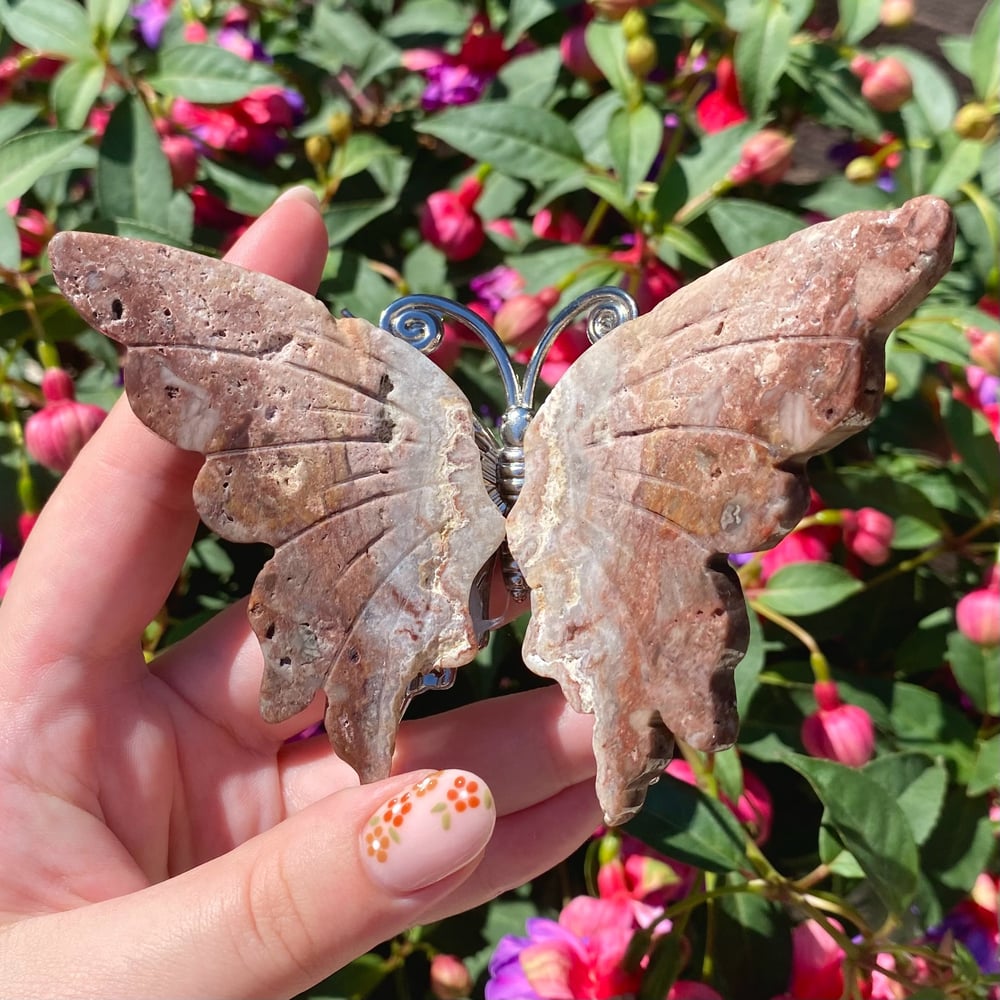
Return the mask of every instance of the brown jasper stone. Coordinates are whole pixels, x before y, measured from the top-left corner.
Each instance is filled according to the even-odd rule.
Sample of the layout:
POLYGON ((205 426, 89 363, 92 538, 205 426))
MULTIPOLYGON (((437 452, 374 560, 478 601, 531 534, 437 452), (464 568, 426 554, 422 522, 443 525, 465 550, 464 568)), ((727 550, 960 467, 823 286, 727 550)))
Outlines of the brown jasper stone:
POLYGON ((726 264, 666 299, 650 313, 618 328, 586 352, 557 385, 526 432, 525 487, 508 519, 508 543, 532 590, 532 618, 524 643, 525 663, 537 674, 557 679, 574 707, 596 716, 597 791, 609 824, 623 823, 641 807, 647 786, 670 758, 674 734, 700 750, 719 750, 735 742, 738 726, 732 671, 746 650, 748 635, 744 596, 724 554, 769 548, 796 525, 808 502, 805 461, 866 426, 879 411, 884 385, 884 343, 891 330, 915 308, 951 264, 953 229, 949 207, 939 199, 924 196, 893 212, 860 212, 812 227, 726 264))

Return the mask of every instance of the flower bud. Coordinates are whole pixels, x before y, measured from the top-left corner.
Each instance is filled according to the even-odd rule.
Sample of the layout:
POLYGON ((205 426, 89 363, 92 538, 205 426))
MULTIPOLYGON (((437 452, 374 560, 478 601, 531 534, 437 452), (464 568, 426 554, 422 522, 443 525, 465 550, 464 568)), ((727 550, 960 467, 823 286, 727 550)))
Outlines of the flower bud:
POLYGON ((465 260, 475 255, 481 248, 485 239, 485 233, 482 221, 472 207, 482 190, 482 185, 476 178, 467 179, 457 192, 447 190, 435 192, 428 197, 420 221, 420 232, 425 239, 443 252, 449 260, 458 261, 465 260))
POLYGON ((535 216, 532 221, 532 232, 540 238, 565 243, 581 243, 585 231, 583 223, 569 211, 554 211, 549 208, 543 208, 535 216))
MULTIPOLYGON (((792 932, 792 955, 789 997, 840 997, 844 990, 843 961, 846 954, 824 927, 816 921, 810 919, 795 927, 792 932)), ((841 924, 834 920, 830 920, 838 930, 842 930, 841 924)))
POLYGON ((4 598, 6 594, 18 560, 15 558, 0 568, 0 601, 4 598))
POLYGON ((558 301, 559 293, 555 288, 549 286, 534 294, 523 293, 514 296, 505 302, 497 312, 494 323, 495 331, 505 343, 523 346, 527 343, 534 343, 541 335, 547 326, 549 310, 558 301))
POLYGON ((332 146, 331 141, 326 135, 309 135, 304 141, 304 151, 307 159, 313 166, 324 167, 329 163, 332 156, 332 146))
POLYGON ((647 19, 643 12, 637 7, 627 11, 622 19, 622 32, 627 41, 647 35, 647 19))
POLYGON ((431 994, 438 1000, 459 1000, 470 996, 473 986, 473 981, 470 973, 464 964, 458 957, 448 954, 438 954, 431 960, 430 975, 431 994))
POLYGON ((742 148, 740 160, 729 172, 729 178, 735 184, 741 184, 753 181, 766 185, 774 184, 781 180, 791 165, 792 155, 795 139, 776 129, 763 129, 747 141, 742 148))
POLYGON ((655 0, 586 0, 598 13, 611 20, 620 20, 632 9, 650 6, 655 0))
POLYGON ((992 375, 1000 375, 1000 331, 992 330, 987 331, 977 327, 968 327, 965 332, 966 338, 970 345, 970 362, 992 375))
POLYGON ((912 23, 915 6, 913 0, 882 0, 880 11, 880 21, 883 26, 890 28, 903 28, 912 23))
POLYGON ((183 135, 166 135, 161 138, 160 144, 170 166, 172 184, 175 189, 185 188, 194 182, 197 175, 198 163, 197 149, 192 139, 183 135))
POLYGON ((850 68, 862 80, 861 93, 872 107, 879 111, 888 113, 898 111, 913 95, 913 83, 909 71, 901 61, 891 56, 873 62, 863 55, 857 55, 852 62, 850 68))
POLYGON ((57 472, 66 472, 72 462, 106 417, 106 412, 98 406, 75 401, 72 381, 67 372, 57 368, 50 368, 43 374, 42 391, 47 404, 27 419, 24 430, 26 449, 33 458, 41 464, 57 472))
POLYGON ((994 128, 995 117, 987 106, 979 102, 970 102, 959 109, 953 121, 953 129, 962 139, 982 140, 986 139, 994 128))
POLYGON ((570 28, 564 33, 560 41, 560 53, 563 64, 570 73, 579 78, 591 82, 595 82, 603 79, 603 74, 593 59, 586 44, 586 28, 582 24, 570 28))
POLYGON ((352 119, 349 113, 345 111, 338 111, 331 114, 327 121, 327 128, 329 136, 332 142, 339 145, 345 143, 350 137, 352 133, 352 119))
POLYGON ((869 714, 862 707, 841 703, 835 683, 822 680, 814 685, 814 692, 819 710, 806 718, 801 729, 801 739, 806 751, 810 756, 832 760, 851 767, 860 767, 870 759, 874 751, 875 736, 873 723, 869 714))
POLYGON ((629 68, 638 78, 645 79, 655 68, 658 62, 658 54, 655 42, 647 35, 641 35, 628 41, 626 48, 626 61, 629 68))
POLYGON ((848 550, 869 565, 878 566, 888 561, 890 553, 890 546, 894 533, 894 523, 891 517, 873 508, 867 507, 856 511, 846 510, 842 511, 844 535, 844 542, 848 550))
POLYGON ((853 184, 864 184, 873 182, 878 178, 880 171, 879 163, 872 157, 862 156, 849 161, 845 169, 845 177, 853 184))
POLYGON ((972 591, 961 598, 956 607, 956 620, 959 631, 974 643, 984 646, 995 646, 1000 644, 1000 590, 993 588, 981 588, 972 591))

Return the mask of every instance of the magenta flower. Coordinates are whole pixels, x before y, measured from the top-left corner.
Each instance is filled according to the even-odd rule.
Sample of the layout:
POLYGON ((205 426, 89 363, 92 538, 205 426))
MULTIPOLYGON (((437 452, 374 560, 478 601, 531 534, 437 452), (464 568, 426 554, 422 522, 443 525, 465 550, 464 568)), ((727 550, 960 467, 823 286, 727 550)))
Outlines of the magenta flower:
POLYGON ((894 534, 895 526, 892 518, 882 512, 870 507, 865 507, 855 511, 843 510, 843 521, 844 543, 849 552, 869 565, 876 566, 883 565, 890 558, 890 547, 894 534))
POLYGON ((444 190, 435 192, 428 197, 420 217, 420 231, 423 238, 442 252, 450 261, 462 261, 474 256, 481 248, 485 240, 485 233, 482 220, 474 208, 475 203, 482 192, 482 184, 476 177, 469 177, 461 184, 458 191, 444 190))
POLYGON ((957 625, 960 632, 974 643, 985 646, 995 646, 1000 644, 1000 592, 995 585, 976 589, 966 594, 958 601, 955 612, 957 625))
POLYGON ((643 970, 626 971, 623 964, 628 946, 638 926, 633 909, 625 899, 607 900, 581 896, 570 901, 559 916, 558 922, 543 918, 528 919, 526 938, 509 935, 501 939, 489 963, 490 979, 486 986, 486 1000, 601 1000, 605 998, 624 998, 635 994, 641 982, 643 970))
POLYGON ((130 10, 130 14, 136 22, 140 36, 147 47, 154 49, 159 46, 163 30, 169 17, 174 0, 141 0, 141 2, 134 4, 130 10))
POLYGON ((66 472, 79 453, 105 419, 107 412, 95 405, 76 402, 72 379, 63 369, 51 368, 44 373, 41 386, 46 402, 44 407, 29 417, 24 426, 25 448, 37 462, 57 472, 66 472))
POLYGON ((491 313, 497 312, 504 302, 521 292, 524 287, 524 279, 515 269, 505 265, 501 265, 471 279, 470 287, 473 292, 488 308, 491 313))
POLYGON ((870 714, 859 706, 842 703, 835 684, 830 681, 820 681, 813 686, 818 710, 804 720, 801 730, 801 738, 806 751, 811 756, 835 761, 850 767, 860 767, 873 757, 875 742, 874 726, 870 714))

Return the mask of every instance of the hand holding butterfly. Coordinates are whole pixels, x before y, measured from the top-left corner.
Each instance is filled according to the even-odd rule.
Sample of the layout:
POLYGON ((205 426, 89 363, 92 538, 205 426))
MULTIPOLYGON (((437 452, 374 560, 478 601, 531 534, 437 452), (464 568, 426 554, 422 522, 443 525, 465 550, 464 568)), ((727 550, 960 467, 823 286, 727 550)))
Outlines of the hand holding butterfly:
MULTIPOLYGON (((284 740, 321 716, 321 705, 277 727, 261 721, 257 707, 262 659, 242 605, 231 609, 147 666, 137 639, 172 587, 197 521, 190 490, 202 458, 164 443, 138 422, 122 401, 67 474, 34 529, 0 612, 0 859, 0 980, 9 996, 291 996, 405 927, 469 908, 549 867, 576 847, 600 820, 594 796, 590 717, 571 712, 555 688, 483 703, 401 727, 393 778, 360 788, 352 770, 331 755, 325 737, 285 745, 284 740)), ((297 190, 271 208, 233 248, 228 259, 311 290, 317 286, 328 243, 322 221, 310 199, 297 190)))

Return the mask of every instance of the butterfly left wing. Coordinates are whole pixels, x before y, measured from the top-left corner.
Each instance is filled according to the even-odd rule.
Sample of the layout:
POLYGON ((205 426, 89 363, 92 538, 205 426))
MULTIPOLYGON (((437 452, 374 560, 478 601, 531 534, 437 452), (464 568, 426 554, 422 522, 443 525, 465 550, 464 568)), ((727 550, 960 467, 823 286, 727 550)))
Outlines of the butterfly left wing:
POLYGON ((745 652, 748 633, 742 590, 724 555, 772 546, 797 523, 807 504, 806 460, 866 426, 879 410, 884 382, 883 344, 891 329, 909 314, 950 265, 953 236, 950 209, 939 199, 922 197, 891 213, 857 213, 806 230, 724 265, 592 346, 554 388, 525 434, 525 486, 508 519, 508 542, 532 591, 532 618, 524 643, 525 662, 534 673, 557 678, 575 708, 594 713, 599 795, 608 823, 622 823, 641 807, 646 788, 670 757, 674 734, 701 750, 718 750, 734 743, 738 727, 732 671, 745 652))
POLYGON ((63 293, 91 325, 126 345, 125 380, 131 407, 152 430, 179 446, 207 455, 194 487, 195 503, 205 523, 228 540, 266 542, 276 549, 254 584, 248 613, 265 658, 260 710, 269 721, 282 721, 307 707, 321 688, 327 696, 327 730, 334 748, 367 781, 387 776, 401 709, 411 680, 419 672, 460 666, 475 656, 479 638, 467 607, 474 577, 503 539, 504 521, 485 493, 471 407, 459 389, 436 365, 413 348, 361 319, 334 319, 318 299, 275 279, 220 261, 159 245, 86 233, 63 233, 49 245, 54 274, 63 293))

